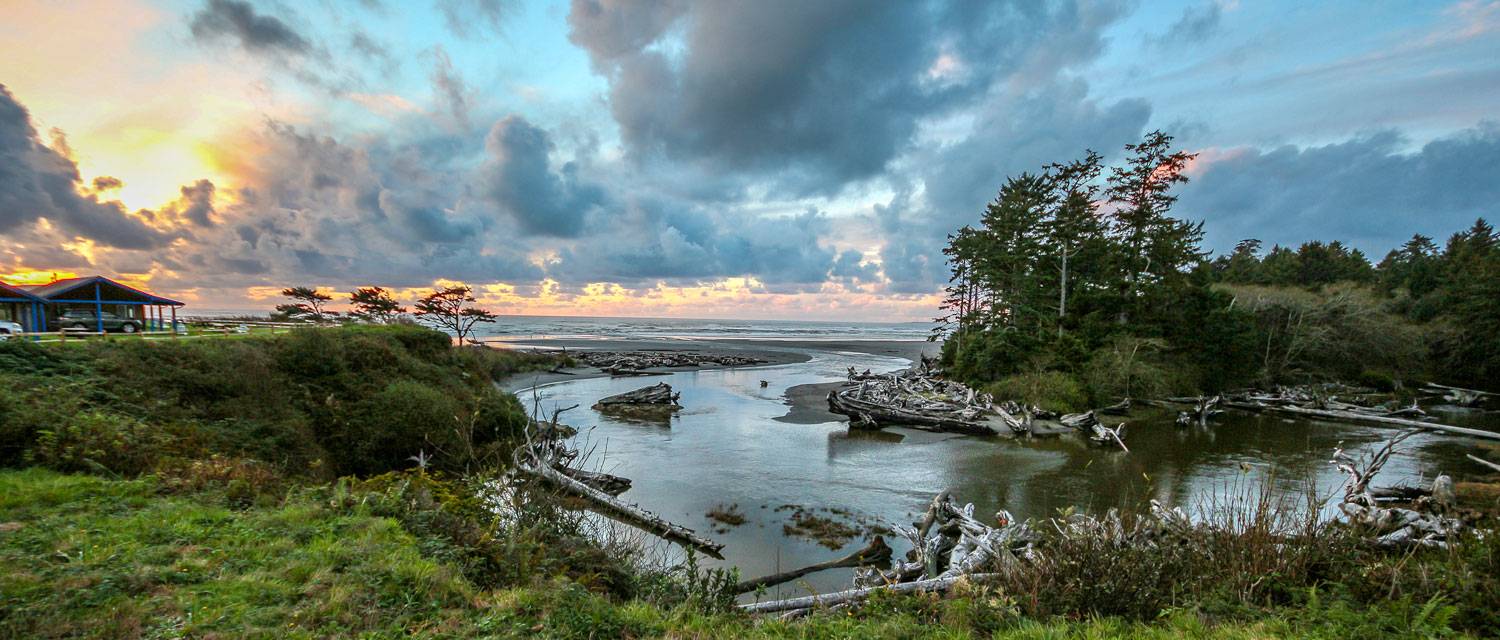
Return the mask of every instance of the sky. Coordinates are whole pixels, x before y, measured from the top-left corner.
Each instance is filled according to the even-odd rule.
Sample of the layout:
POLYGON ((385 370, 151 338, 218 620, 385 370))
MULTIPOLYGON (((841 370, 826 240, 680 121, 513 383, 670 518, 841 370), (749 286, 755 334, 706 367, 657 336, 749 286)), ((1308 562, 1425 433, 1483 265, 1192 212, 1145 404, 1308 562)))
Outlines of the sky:
POLYGON ((197 309, 270 310, 285 285, 317 286, 333 293, 380 284, 409 299, 438 284, 469 283, 483 303, 500 313, 907 321, 931 319, 948 275, 941 251, 948 233, 976 221, 1007 176, 1098 151, 1118 162, 1123 146, 1159 128, 1196 157, 1173 215, 1205 223, 1207 249, 1222 253, 1246 237, 1272 244, 1341 239, 1377 259, 1415 233, 1444 237, 1500 210, 1500 1, 1309 3, 1285 0, 893 2, 862 0, 684 2, 456 0, 0 0, 0 279, 22 283, 96 272, 184 300, 197 309))

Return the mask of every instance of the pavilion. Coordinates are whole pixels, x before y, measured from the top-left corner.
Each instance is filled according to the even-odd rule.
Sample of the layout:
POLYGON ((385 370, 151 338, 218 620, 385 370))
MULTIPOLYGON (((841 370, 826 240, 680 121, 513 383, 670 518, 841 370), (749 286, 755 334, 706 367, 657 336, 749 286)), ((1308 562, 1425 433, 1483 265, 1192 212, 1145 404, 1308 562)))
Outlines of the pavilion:
POLYGON ((101 276, 88 276, 58 280, 45 285, 7 286, 0 290, 0 303, 11 299, 6 296, 15 291, 30 297, 28 300, 17 300, 10 303, 17 307, 24 302, 29 302, 33 316, 30 322, 21 322, 30 331, 45 331, 56 326, 58 317, 70 310, 86 309, 94 312, 94 316, 99 322, 98 331, 103 332, 103 313, 111 313, 122 318, 137 320, 145 330, 159 330, 176 327, 177 308, 184 307, 185 303, 156 295, 101 276))

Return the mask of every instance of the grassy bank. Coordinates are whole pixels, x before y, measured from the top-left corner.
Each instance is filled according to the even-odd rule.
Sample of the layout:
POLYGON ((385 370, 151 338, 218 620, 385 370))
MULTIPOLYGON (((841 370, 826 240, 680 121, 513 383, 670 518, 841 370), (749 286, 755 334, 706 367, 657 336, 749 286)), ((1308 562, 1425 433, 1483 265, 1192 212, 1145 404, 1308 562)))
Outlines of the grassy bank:
MULTIPOLYGON (((0 636, 120 638, 181 637, 553 637, 557 638, 682 637, 1060 638, 1065 637, 1216 638, 1397 636, 1430 637, 1450 635, 1455 609, 1441 599, 1394 598, 1378 608, 1353 608, 1338 594, 1310 591, 1296 607, 1270 608, 1239 617, 1183 607, 1144 623, 1117 617, 1037 618, 1024 615, 1014 596, 978 587, 947 597, 879 598, 857 615, 822 615, 796 622, 754 621, 737 615, 601 595, 585 581, 558 577, 522 585, 487 589, 446 552, 443 537, 415 532, 366 502, 329 500, 316 492, 290 496, 274 505, 239 507, 222 490, 179 491, 158 478, 115 480, 32 469, 0 472, 0 510, 5 519, 0 548, 4 602, 0 609, 0 636)), ((1112 593, 1078 592, 1079 596, 1108 598, 1112 593)))
POLYGON ((495 390, 492 380, 514 371, 553 363, 508 352, 452 348, 442 334, 412 328, 349 327, 225 341, 100 342, 62 350, 17 342, 0 346, 0 637, 168 638, 173 637, 804 637, 942 638, 1483 636, 1500 626, 1491 604, 1500 598, 1500 542, 1470 539, 1451 550, 1379 551, 1334 527, 1287 540, 1267 534, 1264 521, 1231 532, 1209 528, 1137 545, 1103 529, 1063 536, 1066 524, 1040 526, 1042 560, 996 585, 964 587, 947 596, 879 597, 855 613, 822 613, 797 621, 753 620, 728 609, 731 574, 647 563, 637 541, 606 536, 538 486, 496 493, 494 483, 525 417, 514 399, 495 390))

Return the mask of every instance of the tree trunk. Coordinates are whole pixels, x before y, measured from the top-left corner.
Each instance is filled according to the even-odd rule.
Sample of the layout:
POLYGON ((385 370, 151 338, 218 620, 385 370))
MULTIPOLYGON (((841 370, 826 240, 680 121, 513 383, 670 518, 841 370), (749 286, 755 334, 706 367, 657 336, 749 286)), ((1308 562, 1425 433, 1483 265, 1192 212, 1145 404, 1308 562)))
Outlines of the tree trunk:
POLYGON ((941 593, 950 589, 961 580, 981 581, 995 578, 999 574, 975 574, 940 578, 883 586, 854 589, 833 593, 742 605, 739 608, 746 613, 769 613, 810 608, 820 606, 830 606, 861 601, 877 592, 886 591, 896 593, 929 592, 941 593))
POLYGON ((723 545, 699 536, 692 530, 670 522, 633 505, 629 505, 604 492, 589 486, 547 465, 539 465, 530 460, 524 459, 516 466, 520 471, 540 478, 569 493, 590 503, 598 513, 646 531, 670 541, 696 549, 716 559, 724 559, 721 553, 723 545))
POLYGON ((735 588, 735 593, 748 593, 764 587, 772 586, 792 581, 809 574, 833 568, 850 568, 869 565, 884 564, 889 562, 893 552, 881 536, 876 536, 867 546, 844 557, 811 565, 797 569, 741 582, 735 588))

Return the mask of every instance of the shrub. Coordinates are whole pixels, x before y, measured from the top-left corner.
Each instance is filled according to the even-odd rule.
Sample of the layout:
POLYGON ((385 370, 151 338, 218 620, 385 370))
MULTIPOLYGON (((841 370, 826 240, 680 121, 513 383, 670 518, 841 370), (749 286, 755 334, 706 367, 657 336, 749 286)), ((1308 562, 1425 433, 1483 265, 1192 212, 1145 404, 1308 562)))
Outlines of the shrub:
POLYGON ((39 431, 36 445, 28 453, 32 461, 61 471, 107 471, 119 474, 134 475, 150 470, 160 458, 171 439, 159 428, 128 417, 95 411, 75 415, 55 427, 39 431))
POLYGON ((1091 399, 1097 402, 1108 402, 1128 397, 1137 398, 1154 398, 1167 395, 1176 387, 1181 386, 1170 369, 1159 362, 1160 352, 1166 345, 1158 340, 1120 336, 1093 354, 1084 377, 1091 399))
MULTIPOLYGON (((494 454, 500 443, 518 435, 527 420, 518 402, 494 387, 491 376, 512 368, 552 366, 550 357, 482 349, 454 349, 446 335, 426 329, 405 326, 300 329, 287 334, 228 340, 162 341, 99 341, 64 349, 14 341, 0 346, 0 361, 13 361, 0 384, 0 464, 21 464, 43 430, 53 431, 49 447, 82 435, 61 431, 80 415, 92 412, 161 426, 173 435, 171 455, 218 455, 260 460, 292 473, 326 477, 331 473, 373 474, 410 466, 409 457, 426 450, 436 467, 456 469, 504 461, 494 454)), ((80 457, 54 450, 31 457, 42 465, 54 461, 76 470, 80 457)))
POLYGON ((1077 380, 1069 374, 1056 371, 1042 371, 1012 375, 984 387, 984 391, 991 394, 999 401, 1011 400, 1052 410, 1065 412, 1084 411, 1089 405, 1087 394, 1077 380))

